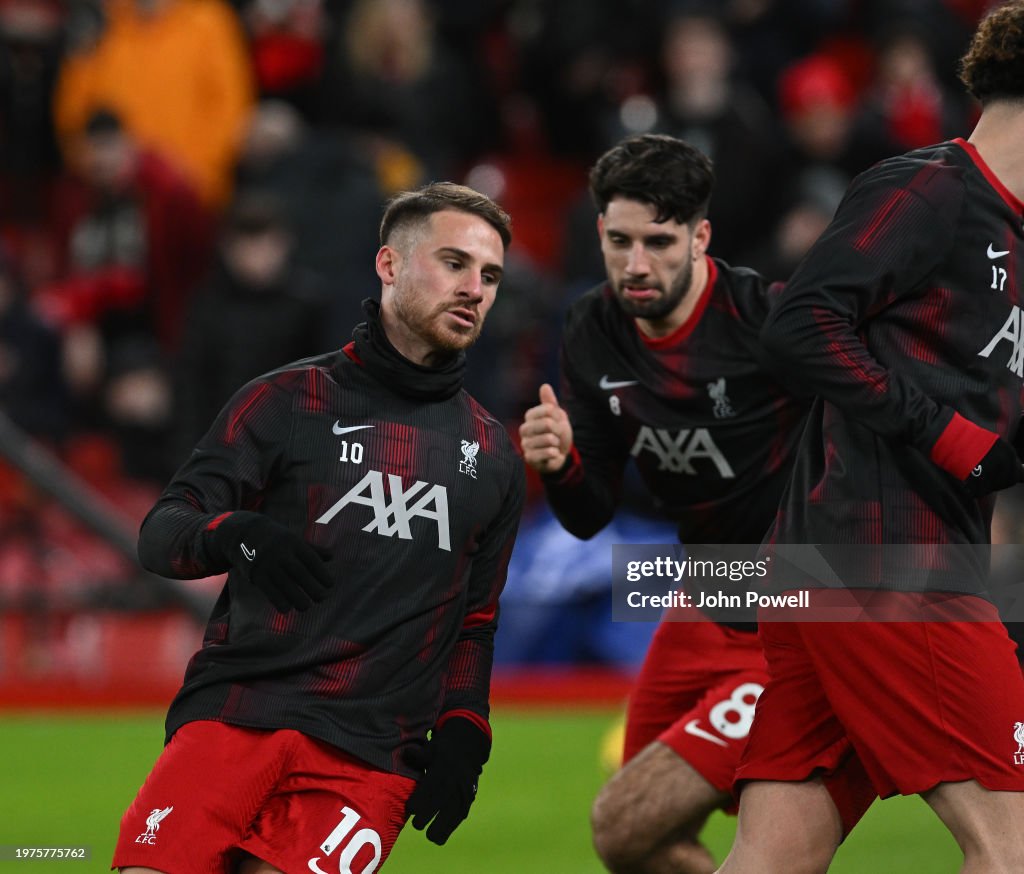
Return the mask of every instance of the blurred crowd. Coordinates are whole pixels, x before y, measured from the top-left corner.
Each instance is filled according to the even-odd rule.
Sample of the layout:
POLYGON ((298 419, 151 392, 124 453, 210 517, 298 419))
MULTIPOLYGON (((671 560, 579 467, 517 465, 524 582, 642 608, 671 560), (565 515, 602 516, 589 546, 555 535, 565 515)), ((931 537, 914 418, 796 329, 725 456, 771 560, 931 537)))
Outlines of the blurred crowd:
MULTIPOLYGON (((498 199, 513 216, 515 237, 501 291, 480 344, 471 353, 468 389, 511 426, 555 371, 561 313, 572 298, 604 276, 585 176, 593 159, 624 135, 653 130, 683 137, 712 156, 717 174, 711 254, 783 280, 825 226, 852 176, 885 156, 969 132, 975 111, 956 81, 956 63, 977 20, 991 4, 980 0, 130 0, 0 0, 0 410, 135 522, 228 397, 248 379, 285 362, 343 346, 361 315, 360 301, 380 289, 373 268, 382 203, 394 192, 438 178, 464 182, 498 199)), ((9 466, 0 464, 0 600, 115 578, 122 559, 82 533, 9 466)))

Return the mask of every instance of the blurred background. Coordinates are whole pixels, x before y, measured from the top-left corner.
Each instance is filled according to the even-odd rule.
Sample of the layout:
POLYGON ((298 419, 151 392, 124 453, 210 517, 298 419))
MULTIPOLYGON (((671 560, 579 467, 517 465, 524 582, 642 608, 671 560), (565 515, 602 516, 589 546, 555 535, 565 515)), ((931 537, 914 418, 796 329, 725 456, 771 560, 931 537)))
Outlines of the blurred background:
MULTIPOLYGON (((0 844, 68 837, 94 843, 101 871, 120 816, 161 747, 160 712, 175 690, 221 580, 176 583, 143 574, 134 561, 134 537, 144 513, 223 403, 244 381, 290 360, 335 349, 348 341, 363 299, 379 292, 373 264, 382 203, 397 191, 441 178, 464 182, 496 198, 514 217, 514 238, 498 300, 470 361, 468 389, 514 433, 542 381, 555 379, 560 319, 569 302, 604 276, 585 176, 592 160, 626 134, 656 130, 685 138, 713 157, 718 181, 711 208, 712 254, 783 280, 826 225, 851 177, 883 157, 969 132, 976 113, 955 79, 956 62, 988 1, 963 0, 0 0, 0 745, 26 750, 1 797, 36 791, 52 801, 73 770, 89 778, 67 796, 89 810, 20 806, 19 817, 0 817, 0 844), (135 726, 142 751, 133 759, 119 733, 135 726), (89 796, 103 782, 114 797, 95 803, 89 796), (64 818, 92 831, 62 832, 64 818), (54 750, 78 757, 57 766, 54 750)), ((585 545, 560 530, 532 481, 531 497, 511 567, 497 645, 496 722, 524 741, 522 760, 507 767, 536 792, 545 779, 574 787, 572 801, 542 789, 552 814, 537 810, 503 837, 523 850, 541 821, 572 843, 561 863, 520 860, 512 870, 597 871, 586 837, 586 807, 614 759, 613 721, 654 628, 610 621, 610 543, 673 541, 673 531, 632 491, 615 525, 585 545), (568 749, 545 766, 530 766, 556 738, 568 749)), ((914 841, 941 855, 927 871, 956 870, 957 850, 937 832, 914 825, 914 841)), ((492 845, 507 807, 481 790, 494 819, 466 827, 474 859, 473 828, 492 845)), ((449 859, 441 870, 505 870, 449 859)), ((868 863, 844 870, 905 870, 868 863)), ((434 870, 418 857, 403 870, 434 870)), ((549 853, 554 836, 536 838, 549 853)), ((402 869, 403 837, 393 867, 402 869)))

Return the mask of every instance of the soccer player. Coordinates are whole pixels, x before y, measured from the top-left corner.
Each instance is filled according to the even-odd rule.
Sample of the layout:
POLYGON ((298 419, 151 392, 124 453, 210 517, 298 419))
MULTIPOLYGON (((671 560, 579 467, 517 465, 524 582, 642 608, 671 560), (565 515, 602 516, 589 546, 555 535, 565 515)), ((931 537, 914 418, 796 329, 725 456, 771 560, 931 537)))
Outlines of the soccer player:
POLYGON ((805 258, 766 321, 761 337, 783 366, 817 394, 790 483, 768 542, 873 544, 872 563, 856 568, 874 614, 907 620, 836 623, 760 622, 770 676, 737 777, 742 793, 736 842, 721 872, 825 872, 840 839, 839 817, 820 781, 845 757, 860 759, 880 796, 919 793, 951 832, 966 856, 962 872, 1024 872, 1024 758, 1014 728, 1024 722, 1024 686, 1012 644, 991 603, 976 594, 985 582, 978 573, 943 571, 957 560, 956 544, 988 544, 994 492, 1022 480, 1016 449, 1022 406, 1022 280, 1024 269, 1024 1, 1015 0, 993 10, 980 24, 961 66, 961 79, 983 109, 969 140, 952 140, 884 161, 854 180, 830 227, 805 258), (930 555, 929 575, 901 562, 898 544, 915 544, 918 555, 930 555), (917 615, 956 621, 909 621, 917 615))
POLYGON ((378 871, 407 819, 441 845, 468 813, 491 744, 488 698, 498 599, 521 512, 525 487, 522 464, 503 428, 462 389, 465 357, 495 299, 510 234, 508 216, 488 198, 459 185, 436 183, 392 199, 383 216, 376 266, 382 285, 381 301, 365 303, 366 319, 342 350, 296 362, 255 379, 234 395, 141 526, 139 553, 145 567, 170 577, 191 578, 228 571, 228 579, 166 719, 167 746, 123 819, 113 864, 126 872, 240 871, 249 874, 285 871, 378 871))
MULTIPOLYGON (((676 521, 682 543, 759 543, 774 518, 806 409, 771 377, 758 334, 769 305, 769 291, 759 275, 707 256, 712 228, 705 217, 714 182, 710 160, 688 143, 662 134, 629 137, 603 155, 590 172, 591 193, 599 210, 598 229, 608 280, 576 300, 568 313, 563 337, 561 400, 547 384, 520 427, 524 459, 541 473, 549 502, 564 527, 578 537, 589 538, 609 522, 619 501, 624 469, 632 459, 659 509, 676 521)), ((707 622, 674 622, 671 615, 657 629, 629 703, 623 769, 602 789, 592 813, 595 847, 611 871, 710 872, 716 865, 697 837, 708 814, 729 804, 733 775, 766 674, 755 628, 707 622)), ((851 805, 852 822, 860 815, 851 805)))

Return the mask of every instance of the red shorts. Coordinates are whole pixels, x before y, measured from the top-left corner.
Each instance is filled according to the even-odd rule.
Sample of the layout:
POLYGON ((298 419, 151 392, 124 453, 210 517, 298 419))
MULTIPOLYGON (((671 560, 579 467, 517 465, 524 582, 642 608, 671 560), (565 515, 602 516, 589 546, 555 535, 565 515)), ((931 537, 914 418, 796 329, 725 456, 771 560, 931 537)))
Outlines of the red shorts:
MULTIPOLYGON (((736 630, 710 622, 664 621, 657 628, 630 699, 627 715, 624 761, 628 761, 655 739, 670 748, 720 791, 730 792, 747 742, 758 698, 769 679, 761 642, 756 634, 736 630)), ((826 783, 848 833, 877 796, 859 762, 854 761, 837 770, 826 783)), ((723 806, 726 812, 735 813, 737 806, 731 802, 723 806)))
POLYGON ((405 802, 415 784, 411 779, 375 769, 330 745, 293 730, 272 731, 244 728, 213 721, 197 721, 181 726, 163 752, 122 820, 112 867, 143 866, 174 874, 229 874, 245 851, 285 871, 373 873, 384 863, 403 825, 405 802))
POLYGON ((728 792, 748 733, 757 698, 768 679, 761 646, 756 634, 741 632, 710 622, 683 622, 663 621, 657 628, 629 701, 623 761, 628 761, 655 739, 674 750, 717 788, 728 792))
MULTIPOLYGON (((941 783, 975 780, 991 790, 1024 791, 1024 744, 1013 737, 1024 718, 1024 681, 1010 640, 991 603, 964 596, 950 599, 961 618, 967 610, 977 621, 807 623, 770 621, 770 611, 762 611, 760 628, 771 679, 759 701, 755 723, 736 779, 797 781, 834 772, 852 757, 860 760, 879 796, 921 793, 941 783)), ((907 615, 927 605, 933 616, 942 613, 944 596, 878 592, 873 597, 893 606, 893 615, 907 615)))

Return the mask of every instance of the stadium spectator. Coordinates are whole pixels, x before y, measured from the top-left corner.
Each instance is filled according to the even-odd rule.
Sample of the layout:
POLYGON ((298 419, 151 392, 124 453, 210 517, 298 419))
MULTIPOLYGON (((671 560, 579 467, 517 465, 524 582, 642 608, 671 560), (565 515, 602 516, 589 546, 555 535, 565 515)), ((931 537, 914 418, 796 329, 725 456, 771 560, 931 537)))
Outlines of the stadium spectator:
POLYGON ((285 100, 300 109, 307 118, 316 112, 319 87, 324 70, 328 17, 323 0, 243 0, 240 12, 248 35, 258 93, 263 98, 273 98, 285 100))
MULTIPOLYGON (((542 475, 548 500, 564 528, 587 539, 607 525, 621 499, 624 468, 633 460, 656 506, 677 525, 682 544, 758 543, 772 520, 788 475, 806 407, 779 386, 757 338, 771 295, 761 276, 708 256, 712 228, 706 216, 714 179, 709 159, 688 143, 665 135, 649 134, 626 139, 597 160, 590 177, 608 279, 571 305, 562 339, 561 402, 548 384, 540 388, 540 404, 527 411, 520 433, 525 461, 542 475)), ((711 872, 716 865, 698 837, 706 817, 717 808, 729 808, 732 779, 766 672, 755 629, 741 624, 683 620, 686 612, 669 613, 657 629, 629 703, 623 769, 605 786, 594 806, 592 819, 597 852, 612 872, 711 872), (713 716, 725 706, 739 714, 727 731, 713 716)), ((853 795, 840 800, 851 826, 863 812, 853 795)))
POLYGON ((171 387, 166 367, 177 346, 186 307, 195 287, 207 270, 212 241, 211 219, 191 185, 156 153, 140 147, 114 114, 101 110, 92 115, 72 154, 81 184, 65 189, 57 234, 60 255, 59 278, 36 292, 36 304, 64 330, 65 372, 76 403, 76 428, 102 428, 117 434, 129 473, 164 481, 172 469, 166 453, 171 419, 171 387))
POLYGON ((471 73, 462 66, 461 59, 449 52, 437 37, 428 0, 354 0, 332 50, 325 80, 325 121, 359 131, 375 143, 382 174, 411 173, 424 178, 448 178, 457 173, 479 145, 471 73), (415 159, 415 166, 407 166, 407 152, 415 159))
POLYGON ((49 269, 52 258, 51 209, 61 167, 51 110, 52 94, 59 64, 64 15, 60 5, 49 0, 7 0, 0 4, 0 233, 10 256, 14 258, 30 287, 49 269))
POLYGON ((931 50, 923 35, 911 25, 897 26, 889 28, 878 49, 875 79, 867 88, 854 126, 853 139, 864 144, 869 153, 887 156, 928 145, 959 134, 968 129, 968 107, 948 91, 935 73, 931 50))
POLYGON ((226 870, 242 856, 241 872, 380 869, 407 817, 435 843, 444 843, 469 812, 491 744, 488 700, 497 604, 523 505, 525 485, 521 462, 505 430, 462 389, 466 350, 478 335, 496 294, 510 234, 508 217, 494 202, 463 186, 441 183, 398 196, 385 210, 376 265, 382 285, 381 302, 367 301, 367 318, 344 349, 283 367, 252 381, 233 397, 142 524, 138 551, 145 567, 171 577, 200 577, 227 570, 230 575, 167 719, 168 745, 123 820, 113 865, 126 871, 226 870))
POLYGON ((100 109, 91 116, 82 134, 76 140, 71 159, 79 184, 66 190, 60 205, 56 231, 60 244, 57 282, 39 292, 43 304, 63 324, 95 323, 107 316, 116 317, 115 333, 138 332, 157 339, 165 354, 175 349, 180 335, 184 309, 198 281, 206 274, 213 241, 213 224, 194 187, 159 154, 142 146, 114 113, 100 109))
MULTIPOLYGON (((801 439, 794 474, 766 543, 863 544, 864 559, 850 569, 869 619, 846 623, 763 621, 782 617, 761 611, 761 633, 770 674, 736 778, 741 800, 736 842, 720 872, 825 872, 843 836, 839 814, 822 785, 835 768, 860 760, 879 796, 920 794, 947 827, 964 853, 963 872, 1024 871, 1024 776, 1020 761, 1024 685, 1012 643, 984 591, 989 581, 972 560, 979 550, 951 547, 989 544, 994 493, 1021 482, 1021 386, 1019 278, 1024 267, 1024 154, 1024 1, 1010 0, 982 20, 961 65, 961 79, 983 109, 970 138, 942 142, 882 162, 853 182, 833 221, 774 304, 760 336, 782 369, 818 395, 801 439)), ((792 569, 771 579, 775 590, 815 584, 792 569)), ((850 591, 810 594, 848 603, 850 591)))
POLYGON ((798 178, 795 189, 789 192, 783 202, 787 204, 769 239, 742 257, 740 261, 763 275, 778 280, 785 280, 791 275, 809 249, 829 224, 841 199, 848 181, 846 176, 833 168, 822 166, 809 168, 798 178))
POLYGON ((684 10, 671 15, 666 22, 660 58, 664 85, 657 102, 658 118, 652 130, 682 138, 706 154, 713 162, 716 174, 716 190, 707 214, 714 228, 716 257, 735 264, 741 249, 764 239, 778 214, 777 167, 780 159, 779 130, 766 105, 756 91, 734 76, 733 45, 720 15, 706 10, 693 12, 684 10))
POLYGON ((187 451, 196 443, 223 405, 247 381, 290 361, 326 351, 337 338, 328 337, 327 290, 321 278, 297 267, 294 262, 294 244, 291 231, 280 205, 271 196, 250 192, 241 195, 229 209, 222 235, 217 262, 212 274, 194 296, 186 321, 175 376, 178 389, 176 424, 179 447, 187 451))
POLYGON ((97 109, 112 109, 123 121, 125 127, 143 146, 161 152, 189 178, 208 206, 217 207, 227 202, 242 127, 254 98, 253 74, 243 31, 232 7, 222 0, 105 0, 102 7, 105 19, 96 41, 72 46, 61 66, 54 102, 56 125, 63 140, 73 142, 97 109))
POLYGON ((295 265, 320 275, 332 289, 327 326, 335 338, 343 338, 362 315, 361 301, 375 293, 377 278, 373 269, 373 258, 378 246, 372 222, 387 196, 377 178, 371 155, 356 138, 341 131, 324 130, 305 123, 296 108, 281 100, 261 100, 248 121, 236 175, 239 194, 252 189, 271 194, 280 202, 293 235, 295 265))
POLYGON ((70 402, 61 367, 61 350, 59 334, 43 321, 29 305, 28 294, 11 259, 5 251, 0 251, 0 409, 16 425, 36 437, 57 445, 66 433, 70 416, 70 402))

